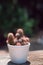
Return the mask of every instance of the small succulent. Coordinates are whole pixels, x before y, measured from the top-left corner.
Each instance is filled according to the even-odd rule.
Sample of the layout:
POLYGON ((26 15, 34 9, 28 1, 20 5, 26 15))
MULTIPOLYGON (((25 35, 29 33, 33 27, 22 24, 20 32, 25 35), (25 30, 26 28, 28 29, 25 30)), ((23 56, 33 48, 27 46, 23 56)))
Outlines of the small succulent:
POLYGON ((14 38, 15 38, 13 33, 8 33, 7 39, 7 43, 12 44, 10 45, 14 45, 14 38))
POLYGON ((15 36, 14 35, 13 33, 8 33, 7 39, 7 43, 9 43, 11 45, 15 45, 19 46, 28 44, 29 40, 29 38, 24 35, 24 33, 23 29, 17 29, 15 36))

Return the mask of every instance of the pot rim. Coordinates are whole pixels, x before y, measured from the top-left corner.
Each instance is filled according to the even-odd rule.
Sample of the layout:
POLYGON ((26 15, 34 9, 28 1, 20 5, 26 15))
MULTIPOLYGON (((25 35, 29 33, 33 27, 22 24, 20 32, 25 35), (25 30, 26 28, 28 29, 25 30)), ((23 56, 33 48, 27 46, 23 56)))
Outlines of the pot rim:
POLYGON ((9 43, 6 45, 16 47, 21 47, 28 46, 29 45, 30 47, 30 42, 26 45, 17 46, 15 45, 10 45, 9 43))

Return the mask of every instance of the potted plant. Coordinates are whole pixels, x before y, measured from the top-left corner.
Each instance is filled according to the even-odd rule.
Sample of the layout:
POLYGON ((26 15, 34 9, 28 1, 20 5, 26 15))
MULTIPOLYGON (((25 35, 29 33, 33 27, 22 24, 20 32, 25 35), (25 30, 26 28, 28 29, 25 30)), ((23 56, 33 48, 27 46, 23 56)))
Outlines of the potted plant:
POLYGON ((15 35, 12 33, 8 33, 7 42, 8 47, 11 59, 12 62, 15 63, 25 63, 27 59, 29 48, 30 45, 29 38, 24 35, 24 33, 23 29, 18 29, 15 35))

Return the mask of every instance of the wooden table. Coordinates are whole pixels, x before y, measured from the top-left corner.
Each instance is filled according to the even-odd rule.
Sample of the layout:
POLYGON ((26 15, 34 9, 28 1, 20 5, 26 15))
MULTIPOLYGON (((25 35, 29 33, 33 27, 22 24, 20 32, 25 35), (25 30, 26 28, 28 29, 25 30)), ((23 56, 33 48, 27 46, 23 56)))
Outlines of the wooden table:
POLYGON ((0 65, 43 65, 43 50, 39 50, 35 51, 30 51, 28 57, 27 58, 27 62, 23 64, 16 64, 12 63, 8 52, 4 51, 0 51, 0 65))

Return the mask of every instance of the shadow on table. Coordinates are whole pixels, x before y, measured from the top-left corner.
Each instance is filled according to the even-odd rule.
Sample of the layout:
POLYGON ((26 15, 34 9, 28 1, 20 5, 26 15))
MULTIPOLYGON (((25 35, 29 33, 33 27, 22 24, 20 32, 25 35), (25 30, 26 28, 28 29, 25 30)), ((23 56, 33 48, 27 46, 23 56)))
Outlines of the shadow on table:
POLYGON ((30 62, 28 61, 22 64, 18 64, 12 63, 10 60, 7 65, 30 65, 30 62))

